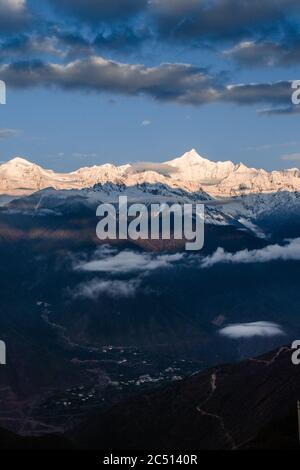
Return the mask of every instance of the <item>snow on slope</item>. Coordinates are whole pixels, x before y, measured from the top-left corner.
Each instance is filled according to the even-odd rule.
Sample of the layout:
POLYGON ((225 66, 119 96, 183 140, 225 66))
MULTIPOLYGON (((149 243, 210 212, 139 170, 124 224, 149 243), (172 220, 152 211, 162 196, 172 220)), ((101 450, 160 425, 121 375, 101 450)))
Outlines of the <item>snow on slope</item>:
POLYGON ((164 163, 166 168, 172 169, 169 174, 162 174, 158 171, 137 171, 134 165, 127 165, 117 166, 110 164, 83 168, 69 173, 56 173, 29 162, 21 158, 15 158, 0 166, 0 194, 15 195, 26 195, 50 187, 57 189, 81 189, 91 187, 97 184, 111 183, 129 186, 133 186, 144 183, 153 184, 159 183, 174 188, 182 189, 191 192, 204 191, 214 197, 230 197, 245 194, 270 193, 280 191, 300 191, 300 171, 296 169, 269 172, 248 167, 241 163, 237 165, 229 161, 225 162, 212 162, 200 156, 195 150, 186 153, 181 157, 164 163))
POLYGON ((210 195, 224 197, 241 195, 242 194, 267 193, 282 191, 300 191, 300 173, 298 169, 268 172, 264 170, 258 170, 254 168, 250 168, 241 163, 236 165, 229 161, 225 162, 212 162, 199 156, 195 149, 179 158, 165 163, 176 169, 175 173, 172 173, 172 179, 179 181, 189 181, 198 182, 210 195))
POLYGON ((171 205, 179 201, 182 203, 198 203, 207 205, 205 219, 205 223, 215 225, 233 225, 241 229, 245 226, 237 222, 231 214, 224 214, 211 198, 207 194, 200 191, 196 193, 190 193, 181 189, 175 188, 173 189, 161 184, 155 184, 153 185, 145 183, 134 186, 127 186, 123 184, 106 183, 104 184, 98 184, 91 188, 80 190, 75 189, 69 190, 57 190, 49 188, 36 192, 29 196, 17 198, 13 201, 3 205, 2 209, 3 213, 28 215, 36 217, 42 217, 46 215, 51 215, 60 216, 65 214, 69 214, 74 210, 78 213, 86 209, 94 213, 97 207, 100 203, 107 203, 118 204, 118 199, 120 195, 128 197, 128 203, 142 203, 148 205, 166 203, 171 205))
POLYGON ((218 183, 229 176, 235 170, 235 166, 231 161, 223 162, 212 162, 202 157, 194 149, 189 152, 185 153, 182 157, 166 162, 166 164, 176 169, 176 171, 171 175, 176 179, 187 181, 194 181, 201 184, 201 182, 214 184, 218 183))

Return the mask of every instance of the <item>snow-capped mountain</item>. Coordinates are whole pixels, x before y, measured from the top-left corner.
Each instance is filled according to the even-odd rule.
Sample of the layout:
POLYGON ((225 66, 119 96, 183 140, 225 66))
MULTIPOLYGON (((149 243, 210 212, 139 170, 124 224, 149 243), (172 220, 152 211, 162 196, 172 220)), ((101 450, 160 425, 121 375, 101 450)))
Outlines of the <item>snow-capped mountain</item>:
POLYGON ((243 229, 243 225, 239 222, 230 214, 226 214, 218 208, 219 204, 205 193, 201 191, 193 193, 177 188, 171 188, 159 183, 153 185, 146 183, 133 186, 127 186, 123 184, 106 183, 93 186, 95 187, 80 190, 76 189, 68 190, 57 190, 50 188, 35 192, 25 197, 19 197, 3 205, 3 211, 7 214, 17 214, 19 213, 36 217, 51 215, 59 216, 68 215, 74 212, 89 211, 93 214, 100 203, 107 203, 118 204, 118 199, 120 195, 128 197, 128 203, 137 203, 141 202, 147 205, 163 203, 172 204, 179 202, 191 204, 196 203, 206 205, 206 210, 205 223, 215 225, 233 225, 243 229))
POLYGON ((212 162, 202 157, 194 150, 193 150, 176 159, 166 163, 176 169, 172 175, 172 180, 176 181, 193 182, 198 184, 205 189, 206 192, 213 196, 218 196, 222 197, 235 196, 243 194, 270 193, 284 190, 287 191, 299 191, 300 187, 300 173, 298 169, 268 172, 262 169, 249 168, 242 163, 236 165, 230 161, 222 162, 212 162))
POLYGON ((0 165, 0 194, 13 195, 26 195, 50 187, 57 189, 80 189, 92 187, 97 184, 113 183, 128 186, 133 186, 145 183, 154 184, 159 183, 174 188, 182 189, 191 192, 204 191, 212 196, 220 197, 237 196, 243 194, 251 194, 270 193, 280 191, 300 191, 300 173, 298 169, 268 172, 261 169, 250 168, 241 163, 236 165, 230 161, 224 162, 213 162, 202 157, 194 149, 180 157, 162 164, 152 164, 153 169, 149 170, 149 163, 145 168, 130 164, 119 166, 108 164, 99 166, 85 167, 69 173, 56 173, 51 170, 44 169, 40 166, 18 157, 0 165))
POLYGON ((235 165, 229 161, 216 163, 208 160, 200 156, 195 149, 193 149, 182 156, 173 160, 166 162, 166 164, 174 168, 176 170, 171 175, 176 179, 187 181, 193 181, 202 184, 217 184, 221 181, 229 176, 235 169, 235 165))

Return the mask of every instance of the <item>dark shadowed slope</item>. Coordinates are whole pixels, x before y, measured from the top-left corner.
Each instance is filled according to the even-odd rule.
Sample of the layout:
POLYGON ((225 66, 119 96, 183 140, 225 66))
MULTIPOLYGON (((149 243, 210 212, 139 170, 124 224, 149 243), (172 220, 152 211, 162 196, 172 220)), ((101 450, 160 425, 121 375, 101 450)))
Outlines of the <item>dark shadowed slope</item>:
POLYGON ((71 444, 62 436, 56 435, 52 435, 41 437, 21 437, 17 435, 6 430, 0 429, 0 451, 5 450, 61 450, 72 449, 71 444))
POLYGON ((29 438, 19 437, 7 431, 0 430, 0 449, 72 449, 123 450, 177 450, 294 449, 299 449, 297 426, 296 403, 300 396, 300 379, 299 368, 291 363, 291 350, 286 346, 269 354, 234 365, 224 365, 193 376, 178 383, 146 393, 141 394, 115 406, 108 411, 93 416, 68 435, 35 437, 29 438))
POLYGON ((195 375, 177 384, 139 396, 116 406, 102 416, 93 417, 72 435, 80 446, 89 448, 106 449, 239 449, 248 448, 297 448, 296 404, 300 396, 300 369, 292 364, 291 359, 292 351, 288 348, 281 349, 256 359, 252 359, 238 364, 221 366, 200 374, 195 375))

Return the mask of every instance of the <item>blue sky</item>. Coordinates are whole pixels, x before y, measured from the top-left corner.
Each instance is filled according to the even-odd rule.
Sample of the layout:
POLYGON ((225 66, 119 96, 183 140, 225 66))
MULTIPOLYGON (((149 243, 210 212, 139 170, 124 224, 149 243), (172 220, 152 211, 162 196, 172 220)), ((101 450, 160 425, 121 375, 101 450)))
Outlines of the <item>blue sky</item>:
POLYGON ((300 79, 300 4, 295 0, 153 0, 47 0, 37 2, 28 0, 0 0, 0 78, 7 83, 7 104, 0 107, 0 160, 4 162, 16 154, 55 170, 68 171, 79 167, 110 162, 117 164, 136 161, 164 161, 195 148, 204 156, 213 160, 230 160, 268 169, 300 166, 299 112, 291 104, 290 80, 300 79))

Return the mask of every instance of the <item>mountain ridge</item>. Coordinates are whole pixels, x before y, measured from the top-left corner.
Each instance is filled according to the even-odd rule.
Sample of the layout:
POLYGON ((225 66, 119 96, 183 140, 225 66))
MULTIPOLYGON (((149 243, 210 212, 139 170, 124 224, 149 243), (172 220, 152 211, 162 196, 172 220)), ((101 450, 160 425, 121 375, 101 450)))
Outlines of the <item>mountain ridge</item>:
POLYGON ((236 164, 230 161, 223 161, 213 162, 199 155, 197 150, 193 149, 179 157, 162 163, 128 164, 118 166, 109 163, 97 166, 83 167, 68 173, 60 173, 44 168, 21 157, 15 157, 0 166, 0 194, 19 196, 27 195, 49 187, 56 189, 82 189, 92 187, 97 184, 113 183, 128 186, 146 183, 152 184, 159 183, 191 192, 204 191, 214 197, 238 196, 242 194, 268 193, 280 191, 300 191, 300 171, 296 168, 281 170, 275 170, 271 172, 261 169, 251 168, 242 163, 236 164))

